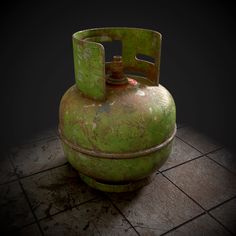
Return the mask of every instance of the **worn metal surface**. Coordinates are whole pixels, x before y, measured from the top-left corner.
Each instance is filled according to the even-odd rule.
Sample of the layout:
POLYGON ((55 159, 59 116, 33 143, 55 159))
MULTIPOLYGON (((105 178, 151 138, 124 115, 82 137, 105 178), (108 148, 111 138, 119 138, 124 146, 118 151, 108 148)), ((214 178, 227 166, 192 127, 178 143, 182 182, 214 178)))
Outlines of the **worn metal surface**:
POLYGON ((59 134, 62 141, 65 144, 75 151, 79 152, 77 153, 83 153, 92 156, 103 158, 121 159, 132 158, 142 156, 153 153, 161 149, 167 145, 174 139, 177 129, 176 127, 174 131, 169 138, 160 144, 156 146, 143 150, 137 151, 137 152, 117 153, 111 153, 95 151, 95 150, 86 149, 78 145, 79 144, 75 145, 69 142, 62 134, 60 128, 59 130, 59 134))
POLYGON ((115 85, 119 85, 126 84, 128 83, 128 79, 124 72, 124 67, 123 63, 122 58, 121 56, 113 56, 113 59, 111 63, 110 64, 110 75, 109 73, 106 77, 106 83, 115 85))
MULTIPOLYGON (((115 40, 122 40, 122 56, 125 70, 128 71, 141 72, 156 85, 158 85, 159 81, 161 46, 161 34, 155 31, 143 29, 131 28, 120 28, 103 28, 80 31, 73 35, 73 43, 74 65, 76 84, 80 90, 85 96, 98 100, 104 100, 106 96, 105 81, 105 56, 104 47, 98 42, 105 42, 115 40), (137 58, 137 54, 141 54, 152 57, 155 61, 155 63, 148 62, 137 58)), ((106 70, 109 71, 109 62, 106 67, 106 70)))
POLYGON ((165 142, 173 133, 175 129, 175 107, 173 98, 167 90, 162 86, 148 86, 131 79, 127 85, 117 86, 113 86, 107 85, 107 98, 105 102, 90 99, 83 96, 76 86, 71 87, 62 98, 60 108, 60 129, 63 137, 73 145, 100 152, 114 153, 135 152, 151 148, 165 142))
POLYGON ((151 182, 153 178, 153 175, 152 177, 148 176, 147 178, 143 178, 143 179, 125 183, 117 185, 113 183, 114 184, 109 184, 97 181, 98 180, 89 177, 80 173, 80 175, 81 179, 91 187, 102 191, 109 192, 114 192, 118 193, 123 192, 133 191, 145 186, 151 182))
POLYGON ((93 178, 98 181, 109 184, 114 183, 123 183, 142 179, 148 176, 156 170, 160 168, 166 160, 171 152, 172 142, 160 150, 156 152, 138 157, 126 159, 112 159, 96 157, 81 153, 75 151, 65 144, 63 145, 67 158, 71 165, 81 173, 85 175, 93 178))
MULTIPOLYGON (((161 166, 170 154, 172 142, 176 130, 175 123, 176 117, 175 104, 171 95, 164 87, 159 84, 159 71, 161 35, 157 32, 148 30, 129 28, 103 28, 83 31, 73 34, 73 42, 76 84, 69 89, 63 96, 60 104, 59 127, 65 153, 69 161, 84 177, 85 182, 102 190, 127 191, 133 189, 128 182, 135 181, 145 178, 161 166), (113 64, 109 63, 105 66, 103 46, 97 42, 122 39, 122 57, 114 57, 113 64), (147 62, 137 59, 136 54, 141 54, 153 57, 155 63, 147 62), (127 75, 127 72, 142 72, 146 77, 127 75), (105 82, 110 79, 110 83, 105 82)), ((135 186, 141 186, 141 182, 135 186)))

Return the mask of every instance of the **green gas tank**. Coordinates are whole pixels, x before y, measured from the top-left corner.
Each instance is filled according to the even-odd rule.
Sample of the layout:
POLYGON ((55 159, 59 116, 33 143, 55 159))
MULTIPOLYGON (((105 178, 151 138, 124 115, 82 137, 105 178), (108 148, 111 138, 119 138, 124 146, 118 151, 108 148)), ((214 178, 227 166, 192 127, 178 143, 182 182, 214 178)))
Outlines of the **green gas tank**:
POLYGON ((73 45, 75 84, 67 90, 61 99, 59 113, 59 132, 65 155, 70 163, 79 173, 82 180, 92 187, 102 191, 113 192, 123 192, 135 190, 149 183, 153 173, 159 169, 167 159, 171 152, 173 139, 176 132, 176 110, 174 100, 166 88, 159 84, 160 61, 161 51, 161 34, 155 31, 136 28, 122 28, 102 28, 90 29, 77 32, 73 35, 73 45), (122 44, 122 55, 117 55, 109 62, 105 62, 105 51, 102 43, 119 39, 122 44), (141 59, 139 55, 143 55, 153 60, 149 61, 141 59))

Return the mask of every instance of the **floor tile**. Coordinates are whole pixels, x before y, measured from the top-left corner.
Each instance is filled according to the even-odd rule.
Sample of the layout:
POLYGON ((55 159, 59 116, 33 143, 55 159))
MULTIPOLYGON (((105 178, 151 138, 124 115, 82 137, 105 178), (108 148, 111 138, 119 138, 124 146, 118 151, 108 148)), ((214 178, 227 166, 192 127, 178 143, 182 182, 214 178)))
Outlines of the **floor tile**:
POLYGON ((197 159, 174 168, 167 171, 163 173, 185 192, 199 203, 206 209, 209 209, 226 200, 236 195, 236 180, 235 175, 225 169, 213 161, 208 158, 204 156, 204 157, 197 159))
POLYGON ((235 154, 234 154, 228 150, 224 148, 224 149, 219 150, 213 153, 206 155, 208 156, 216 161, 230 170, 236 174, 236 158, 235 154))
POLYGON ((52 235, 52 236, 57 235, 68 235, 72 236, 77 235, 97 235, 101 236, 120 235, 120 236, 127 235, 134 236, 132 235, 137 235, 133 228, 127 222, 118 212, 112 205, 111 203, 105 200, 99 200, 95 201, 88 202, 77 207, 49 218, 42 221, 40 223, 45 234, 45 236, 52 235))
POLYGON ((20 177, 29 175, 50 168, 66 163, 66 161, 62 147, 59 139, 54 139, 52 140, 46 140, 27 145, 22 146, 17 148, 13 148, 11 151, 11 159, 16 169, 16 172, 20 177))
POLYGON ((58 134, 57 129, 57 127, 50 127, 52 128, 45 129, 32 135, 29 137, 21 141, 21 144, 28 144, 36 142, 42 140, 50 139, 55 138, 57 138, 58 134))
POLYGON ((236 199, 234 199, 218 207, 211 211, 210 212, 210 213, 232 232, 236 235, 236 199))
POLYGON ((17 177, 11 164, 8 157, 7 156, 3 156, 1 157, 0 158, 0 184, 1 184, 14 180, 18 179, 17 178, 17 177))
POLYGON ((187 161, 199 156, 202 155, 202 154, 195 149, 185 143, 178 138, 176 137, 174 140, 172 152, 171 154, 164 165, 160 168, 160 171, 162 171, 187 161))
POLYGON ((99 197, 100 192, 97 191, 90 188, 86 185, 80 180, 76 171, 69 165, 64 166, 60 167, 44 172, 22 179, 22 183, 25 190, 29 198, 35 213, 38 219, 54 214, 58 212, 72 207, 82 202, 87 201, 96 197, 99 197))
POLYGON ((207 235, 222 236, 231 235, 227 230, 211 217, 209 215, 205 214, 206 215, 201 216, 190 222, 182 226, 167 234, 165 235, 168 236, 187 236, 191 235, 192 236, 207 235))
POLYGON ((205 154, 205 153, 213 151, 220 147, 221 145, 214 140, 201 133, 190 127, 184 127, 180 129, 179 128, 176 135, 183 140, 199 150, 200 151, 205 154))
POLYGON ((31 211, 27 201, 22 191, 18 182, 17 181, 11 183, 0 186, 0 193, 1 191, 0 200, 0 224, 2 225, 1 230, 6 231, 7 231, 19 228, 23 226, 34 222, 34 218, 31 211))
POLYGON ((157 174, 152 183, 147 186, 136 192, 129 193, 115 194, 108 194, 116 206, 121 210, 137 231, 143 235, 149 235, 154 232, 157 235, 163 233, 193 217, 203 212, 194 202, 187 197, 179 190, 165 178, 161 174, 157 174))
POLYGON ((35 223, 33 224, 32 224, 28 226, 24 227, 19 230, 11 231, 10 230, 9 235, 14 236, 40 236, 42 235, 39 229, 37 224, 35 223))

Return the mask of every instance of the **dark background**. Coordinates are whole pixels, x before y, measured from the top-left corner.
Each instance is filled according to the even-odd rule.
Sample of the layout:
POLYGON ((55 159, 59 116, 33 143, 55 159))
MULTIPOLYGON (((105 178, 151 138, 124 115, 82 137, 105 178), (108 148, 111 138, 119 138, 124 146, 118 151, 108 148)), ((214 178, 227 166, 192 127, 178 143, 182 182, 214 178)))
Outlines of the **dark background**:
POLYGON ((162 33, 163 39, 160 82, 171 92, 176 102, 177 110, 177 121, 181 123, 186 122, 220 141, 226 145, 233 147, 236 124, 234 111, 235 107, 234 101, 236 89, 234 85, 236 65, 235 54, 235 19, 233 6, 225 1, 205 4, 197 2, 192 3, 177 1, 125 1, 87 1, 83 1, 49 4, 38 4, 34 3, 9 5, 1 8, 1 116, 1 144, 5 147, 15 145, 32 134, 46 128, 57 125, 59 101, 64 92, 74 83, 74 78, 71 35, 75 32, 87 28, 111 26, 120 26, 137 27, 153 29, 162 33))

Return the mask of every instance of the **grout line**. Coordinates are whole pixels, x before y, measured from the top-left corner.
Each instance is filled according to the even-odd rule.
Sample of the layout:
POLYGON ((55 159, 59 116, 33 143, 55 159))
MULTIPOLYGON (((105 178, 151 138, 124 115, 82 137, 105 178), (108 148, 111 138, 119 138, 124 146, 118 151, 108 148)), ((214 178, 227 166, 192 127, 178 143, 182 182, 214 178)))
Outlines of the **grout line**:
MULTIPOLYGON (((165 175, 162 173, 161 173, 163 177, 164 177, 168 180, 177 188, 189 198, 195 203, 207 214, 214 219, 228 232, 232 234, 232 232, 225 226, 219 221, 214 218, 209 211, 211 210, 206 210, 203 206, 194 199, 184 191, 171 180, 165 175)), ((217 205, 222 205, 221 203, 217 205)))
POLYGON ((98 200, 102 197, 95 197, 93 198, 92 198, 88 200, 82 202, 74 205, 73 207, 64 209, 52 214, 51 214, 48 216, 43 217, 38 220, 40 222, 44 220, 55 216, 62 213, 73 209, 77 207, 87 203, 91 201, 98 200))
POLYGON ((91 222, 91 223, 97 231, 99 235, 100 236, 102 236, 99 230, 93 220, 89 222, 91 222))
POLYGON ((194 217, 182 223, 177 226, 176 226, 165 232, 159 235, 162 236, 163 236, 175 230, 188 223, 206 214, 206 212, 203 212, 194 217))
POLYGON ((13 180, 8 181, 3 183, 0 183, 0 186, 2 186, 6 184, 9 184, 15 182, 19 179, 21 180, 35 175, 49 171, 55 169, 59 168, 63 166, 67 166, 65 165, 69 164, 68 160, 66 163, 62 164, 49 168, 45 169, 46 170, 42 170, 38 172, 36 172, 28 175, 22 176, 18 176, 20 175, 16 173, 15 170, 17 168, 13 167, 14 168, 14 172, 17 178, 13 180))
POLYGON ((128 219, 127 217, 126 219, 126 217, 123 213, 113 202, 110 198, 111 197, 109 197, 106 195, 107 198, 113 206, 120 214, 120 216, 121 214, 124 218, 129 224, 137 234, 138 235, 140 236, 139 232, 138 232, 128 219))
POLYGON ((203 210, 205 211, 203 212, 207 212, 208 211, 204 208, 195 200, 185 192, 171 180, 164 174, 162 173, 160 174, 164 177, 176 187, 189 198, 194 202, 203 210))
POLYGON ((16 174, 16 179, 15 179, 1 183, 0 182, 0 187, 5 185, 10 184, 14 182, 17 182, 18 180, 17 176, 16 174))
POLYGON ((55 134, 52 134, 51 136, 39 138, 39 139, 32 140, 27 142, 28 141, 21 143, 19 143, 11 147, 9 147, 9 150, 13 148, 28 148, 26 147, 30 145, 37 144, 39 142, 45 141, 48 142, 58 139, 59 139, 59 136, 55 134))
POLYGON ((209 154, 210 153, 215 152, 224 148, 225 147, 221 146, 211 151, 205 153, 199 150, 198 148, 194 147, 194 146, 183 139, 176 134, 177 139, 178 138, 186 144, 190 146, 199 152, 205 155, 209 154))
POLYGON ((215 209, 228 202, 236 198, 236 195, 224 201, 209 209, 206 211, 210 211, 209 212, 215 209))
MULTIPOLYGON (((10 234, 7 235, 11 235, 11 233, 18 233, 20 233, 18 232, 28 227, 29 226, 36 224, 36 221, 32 221, 34 222, 29 223, 18 228, 9 229, 9 231, 7 228, 6 232, 10 234)), ((16 234, 12 234, 14 235, 16 234)))
POLYGON ((206 155, 213 153, 211 152, 215 152, 215 150, 213 151, 211 151, 205 154, 202 153, 201 155, 191 159, 183 162, 181 163, 168 168, 162 171, 159 171, 159 173, 162 173, 174 168, 190 162, 198 159, 205 156, 209 157, 206 155))
POLYGON ((52 167, 39 171, 28 175, 23 176, 19 176, 17 173, 16 176, 17 174, 20 180, 23 179, 36 175, 42 173, 55 169, 68 165, 70 163, 67 161, 63 164, 62 164, 52 167))
POLYGON ((225 229, 230 233, 230 234, 235 235, 232 231, 227 228, 223 223, 220 222, 222 221, 220 221, 216 218, 209 212, 207 212, 210 217, 211 217, 217 222, 225 229))
POLYGON ((18 181, 20 185, 22 191, 29 206, 32 214, 35 220, 35 222, 37 225, 40 231, 42 236, 44 236, 44 233, 40 225, 33 209, 29 199, 23 186, 20 180, 20 178, 18 181))
POLYGON ((217 222, 231 234, 234 235, 236 235, 230 230, 222 223, 209 212, 207 212, 210 217, 211 217, 217 222))
POLYGON ((226 167, 212 158, 208 156, 208 154, 205 156, 208 158, 219 165, 220 166, 222 167, 233 174, 236 175, 236 173, 235 173, 231 170, 226 167))
POLYGON ((198 159, 205 156, 204 154, 201 155, 191 159, 178 164, 168 168, 161 171, 158 172, 161 173, 162 173, 170 170, 182 165, 190 162, 198 159))
POLYGON ((34 139, 31 141, 20 144, 21 148, 22 147, 29 145, 36 144, 34 143, 40 142, 44 140, 46 141, 50 141, 58 139, 58 137, 55 133, 55 135, 47 136, 49 137, 44 137, 37 139, 34 140, 34 139))
MULTIPOLYGON (((9 160, 12 167, 15 175, 16 175, 17 178, 16 180, 12 180, 5 183, 1 183, 0 186, 2 185, 16 181, 17 181, 17 179, 22 179, 33 176, 33 175, 37 175, 37 174, 45 172, 50 170, 55 169, 59 167, 61 167, 68 164, 68 162, 69 161, 65 160, 66 162, 62 164, 52 167, 36 172, 28 175, 22 176, 19 175, 16 171, 17 167, 15 166, 13 161, 12 159, 14 155, 10 152, 8 152, 7 155, 6 154, 8 160, 9 160)), ((50 141, 49 142, 60 138, 56 137, 52 139, 46 139, 46 141, 50 141)), ((17 146, 20 147, 25 148, 27 147, 17 146)))
POLYGON ((27 202, 33 216, 35 220, 35 222, 37 225, 42 236, 44 236, 43 230, 42 229, 34 212, 29 199, 22 184, 20 179, 18 175, 15 170, 16 170, 14 165, 10 157, 9 159, 10 163, 12 166, 14 170, 14 172, 16 175, 18 184, 19 184, 22 191, 25 197, 25 199, 27 202))
POLYGON ((16 173, 15 169, 16 169, 14 165, 13 166, 12 162, 10 158, 11 166, 13 167, 15 176, 16 176, 16 179, 5 182, 4 183, 0 183, 0 187, 1 186, 15 182, 19 179, 20 180, 36 175, 42 173, 58 168, 63 167, 61 166, 65 166, 70 163, 67 161, 63 164, 58 165, 53 167, 42 170, 28 175, 22 176, 21 176, 17 173, 16 173))

